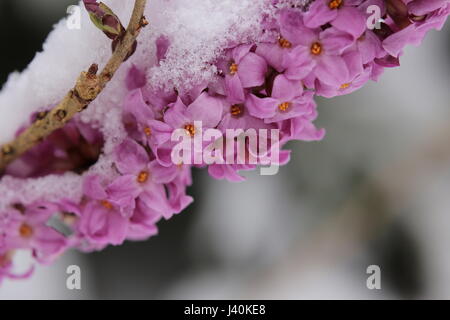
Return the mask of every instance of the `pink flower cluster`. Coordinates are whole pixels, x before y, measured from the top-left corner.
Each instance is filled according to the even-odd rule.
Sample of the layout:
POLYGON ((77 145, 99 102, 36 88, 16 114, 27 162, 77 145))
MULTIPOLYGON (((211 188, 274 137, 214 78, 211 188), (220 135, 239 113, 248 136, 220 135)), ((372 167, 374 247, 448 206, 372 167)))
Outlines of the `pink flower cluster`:
MULTIPOLYGON (((195 122, 201 121, 204 129, 215 129, 223 133, 228 129, 279 129, 281 145, 293 140, 313 141, 323 139, 324 130, 315 128, 313 122, 318 115, 314 95, 332 97, 350 93, 361 87, 369 80, 377 80, 385 68, 399 66, 399 58, 406 44, 418 44, 430 29, 440 29, 450 12, 450 3, 446 0, 331 0, 299 1, 271 1, 272 5, 280 7, 276 17, 267 16, 262 26, 264 37, 262 42, 241 44, 228 48, 218 60, 213 62, 217 68, 217 78, 210 83, 204 83, 186 92, 154 90, 146 81, 145 71, 134 65, 130 70, 125 84, 129 92, 123 104, 123 120, 128 136, 114 151, 114 170, 117 176, 112 180, 95 173, 84 174, 82 201, 67 198, 28 204, 12 203, 9 209, 0 213, 0 277, 21 277, 12 271, 14 252, 19 249, 30 250, 37 262, 48 263, 69 248, 75 247, 82 250, 99 250, 108 245, 119 245, 126 240, 144 240, 158 233, 157 223, 183 211, 193 200, 185 191, 192 182, 191 167, 206 167, 213 178, 239 182, 244 179, 238 171, 256 169, 255 164, 196 164, 174 163, 171 156, 175 143, 170 139, 175 130, 182 129, 193 139, 198 132, 195 122), (369 7, 376 5, 380 10, 382 21, 377 29, 369 29, 367 22, 370 18, 369 7)), ((37 177, 70 171, 84 173, 100 155, 103 138, 101 134, 75 119, 10 166, 6 174, 23 178, 37 177)), ((156 42, 158 59, 163 60, 171 41, 162 37, 156 42)), ((289 161, 289 151, 283 149, 280 153, 279 165, 289 161)), ((207 145, 201 145, 194 152, 203 152, 207 145)))

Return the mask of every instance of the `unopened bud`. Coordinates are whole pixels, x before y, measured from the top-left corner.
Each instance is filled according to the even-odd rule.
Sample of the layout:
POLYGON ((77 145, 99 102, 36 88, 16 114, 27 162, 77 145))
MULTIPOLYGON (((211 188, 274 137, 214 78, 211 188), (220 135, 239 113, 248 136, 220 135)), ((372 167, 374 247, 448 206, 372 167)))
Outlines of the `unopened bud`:
POLYGON ((101 30, 109 39, 115 40, 125 32, 125 30, 118 17, 108 6, 103 3, 98 3, 94 0, 84 0, 85 7, 89 14, 91 20, 97 28, 101 30))

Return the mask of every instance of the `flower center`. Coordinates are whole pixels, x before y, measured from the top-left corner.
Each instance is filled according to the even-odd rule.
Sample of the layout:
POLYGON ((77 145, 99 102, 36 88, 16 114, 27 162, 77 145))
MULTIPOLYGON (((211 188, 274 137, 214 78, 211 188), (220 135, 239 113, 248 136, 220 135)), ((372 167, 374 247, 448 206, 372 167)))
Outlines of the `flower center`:
POLYGON ((314 42, 316 43, 313 43, 310 50, 313 55, 320 55, 322 52, 322 45, 318 42, 314 42))
POLYGON ((33 228, 29 225, 23 222, 19 229, 19 233, 21 237, 26 238, 30 238, 33 234, 33 228))
POLYGON ((144 128, 144 132, 147 136, 151 136, 152 132, 151 128, 150 127, 146 127, 144 128))
POLYGON ((278 41, 278 42, 280 46, 280 47, 284 48, 288 49, 286 48, 290 48, 292 47, 292 43, 286 39, 284 38, 280 38, 278 41))
POLYGON ((278 107, 278 108, 281 112, 285 112, 289 109, 291 104, 288 102, 283 102, 285 103, 281 103, 278 107))
POLYGON ((236 104, 231 106, 230 111, 231 115, 235 117, 238 117, 242 115, 244 110, 244 106, 241 104, 236 104))
POLYGON ((105 200, 101 200, 100 202, 103 207, 109 210, 113 209, 113 206, 109 201, 105 200))
POLYGON ((343 3, 343 0, 331 0, 328 5, 330 9, 337 9, 341 7, 343 3))
POLYGON ((192 138, 195 134, 195 126, 192 124, 188 124, 183 127, 192 138))
POLYGON ((138 176, 137 179, 138 182, 140 183, 144 183, 148 180, 149 176, 149 173, 146 171, 141 171, 138 176))
POLYGON ((235 75, 238 71, 238 64, 234 63, 232 63, 229 68, 229 70, 231 75, 235 75))

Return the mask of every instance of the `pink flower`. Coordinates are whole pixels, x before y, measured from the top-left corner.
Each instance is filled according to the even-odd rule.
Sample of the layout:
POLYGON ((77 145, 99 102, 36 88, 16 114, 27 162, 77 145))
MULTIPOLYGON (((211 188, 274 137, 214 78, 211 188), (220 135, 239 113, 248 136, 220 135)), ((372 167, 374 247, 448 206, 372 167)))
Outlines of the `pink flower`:
POLYGON ((136 208, 133 214, 129 221, 127 233, 127 240, 140 241, 145 240, 152 236, 157 235, 158 231, 156 224, 161 219, 161 215, 157 212, 147 207, 146 203, 147 202, 139 199, 137 203, 136 208))
POLYGON ((144 148, 132 140, 127 139, 116 149, 116 167, 122 175, 118 178, 110 185, 109 190, 111 190, 110 194, 117 199, 131 199, 142 198, 142 193, 146 194, 146 201, 153 201, 153 203, 147 202, 147 206, 156 210, 163 216, 171 216, 170 207, 167 202, 165 190, 163 184, 169 183, 173 181, 179 173, 176 166, 172 165, 167 167, 161 166, 156 160, 150 161, 147 153, 144 148))
POLYGON ((312 33, 305 34, 300 44, 295 47, 289 55, 291 60, 296 60, 305 64, 312 64, 312 69, 311 73, 313 77, 328 85, 335 86, 341 86, 348 78, 349 71, 347 65, 342 57, 343 52, 355 42, 351 36, 331 27, 323 31, 317 30, 312 33))
POLYGON ((258 118, 264 119, 266 123, 281 121, 310 113, 313 107, 312 92, 304 92, 302 83, 298 81, 293 81, 289 80, 283 75, 278 75, 275 79, 270 97, 259 97, 255 95, 250 95, 246 104, 251 115, 258 118))
POLYGON ((360 88, 370 79, 372 68, 371 66, 364 67, 361 54, 356 50, 350 50, 345 53, 342 56, 346 64, 348 72, 347 76, 348 78, 339 86, 332 86, 319 82, 315 85, 316 94, 322 96, 330 98, 336 96, 348 94, 355 91, 360 88))
POLYGON ((410 1, 407 5, 402 2, 397 5, 402 7, 401 13, 403 18, 408 22, 401 25, 390 24, 390 28, 394 31, 383 40, 383 48, 392 56, 397 57, 400 55, 404 47, 408 44, 419 45, 427 32, 432 29, 440 30, 449 14, 450 14, 450 3, 447 1, 434 0, 426 1, 410 1))
POLYGON ((311 5, 308 11, 304 16, 304 22, 307 27, 312 28, 316 28, 330 23, 332 26, 341 31, 350 33, 354 38, 358 38, 364 31, 366 27, 366 21, 365 16, 361 11, 356 8, 364 0, 316 0, 311 5))
POLYGON ((315 125, 311 122, 317 118, 317 111, 311 112, 311 114, 299 117, 294 118, 284 122, 280 123, 280 128, 282 135, 281 143, 282 144, 291 140, 310 141, 319 141, 323 139, 326 133, 324 129, 317 129, 315 125))
POLYGON ((155 153, 158 146, 164 143, 170 139, 172 128, 164 122, 156 120, 157 113, 152 106, 149 105, 145 102, 142 90, 136 89, 129 93, 124 104, 124 119, 125 125, 131 137, 138 141, 147 144, 155 153))
POLYGON ((413 14, 415 19, 419 18, 417 17, 422 17, 434 11, 444 8, 449 5, 447 0, 414 0, 409 2, 408 1, 407 7, 410 14, 413 14))
POLYGON ((246 101, 233 102, 233 100, 225 99, 223 103, 224 103, 223 114, 222 119, 218 125, 218 129, 225 133, 227 129, 242 129, 244 130, 252 128, 253 129, 271 128, 271 126, 265 123, 262 119, 252 116, 249 111, 246 101))
POLYGON ((126 203, 121 199, 115 199, 113 195, 117 191, 113 185, 113 191, 109 190, 102 185, 99 176, 88 176, 84 182, 84 192, 88 200, 82 209, 80 219, 77 226, 79 234, 89 241, 92 246, 104 246, 108 244, 117 245, 121 244, 125 240, 128 227, 129 218, 135 207, 134 199, 131 195, 126 203))
MULTIPOLYGON (((326 131, 313 125, 318 114, 314 96, 332 97, 350 93, 360 88, 370 79, 376 81, 386 68, 398 66, 403 49, 408 44, 418 45, 430 29, 440 29, 450 13, 450 2, 446 0, 273 0, 268 3, 275 10, 273 15, 264 16, 261 25, 262 42, 229 43, 216 61, 209 61, 217 72, 212 79, 207 77, 190 87, 172 87, 167 72, 178 52, 178 43, 161 34, 154 43, 147 43, 144 50, 147 54, 154 48, 154 56, 135 60, 122 84, 128 92, 123 102, 122 122, 105 125, 97 118, 88 125, 75 118, 10 165, 0 183, 9 183, 10 190, 17 191, 38 178, 49 175, 59 180, 71 179, 68 185, 77 190, 48 201, 50 192, 43 191, 41 200, 24 205, 15 202, 8 191, 0 213, 0 279, 30 276, 33 267, 23 274, 15 274, 13 256, 16 249, 30 250, 37 262, 47 263, 67 249, 98 250, 110 245, 120 245, 126 240, 144 240, 157 234, 159 222, 183 211, 194 200, 186 192, 192 181, 191 170, 193 166, 206 168, 213 178, 237 182, 245 180, 240 171, 253 170, 262 165, 283 165, 290 160, 290 151, 281 149, 291 140, 314 141, 323 139, 326 131), (171 156, 180 141, 171 141, 174 133, 181 133, 181 138, 191 146, 192 165, 183 160, 175 164, 171 156), (373 18, 366 10, 373 5, 379 6, 383 20, 379 29, 369 30, 366 26, 367 19, 373 18), (221 152, 218 163, 211 164, 204 159, 205 152, 211 152, 211 142, 221 152), (148 83, 147 73, 154 79, 160 69, 168 83, 148 83), (205 141, 203 134, 206 129, 215 129, 214 141, 205 141), (238 136, 247 136, 242 147, 235 143, 235 136, 227 136, 233 132, 238 136), (262 134, 276 129, 280 139, 262 134), (118 125, 117 135, 111 134, 113 125, 118 125), (256 151, 250 138, 256 138, 258 144, 256 151), (194 161, 199 153, 203 161, 194 161), (105 162, 92 166, 98 159, 105 162)), ((116 14, 105 5, 93 0, 83 0, 85 6, 96 26, 113 40, 113 50, 121 40, 125 31, 116 14)), ((19 133, 32 123, 46 118, 47 112, 32 114, 30 121, 19 133)), ((45 111, 53 106, 42 106, 45 111)))
POLYGON ((249 44, 250 45, 240 45, 227 52, 226 58, 218 63, 219 70, 225 75, 225 81, 228 98, 237 102, 245 100, 245 95, 244 88, 248 88, 260 86, 264 83, 265 75, 267 71, 267 64, 263 58, 250 51, 253 45, 249 44))
MULTIPOLYGON (((164 117, 163 122, 171 128, 170 135, 175 130, 181 129, 185 130, 186 136, 193 141, 193 138, 200 133, 200 129, 204 130, 217 127, 221 119, 223 111, 223 101, 219 98, 210 96, 207 92, 202 92, 194 101, 187 106, 185 104, 179 96, 178 100, 174 103, 169 105, 168 109, 164 113, 164 117), (202 128, 196 127, 196 122, 201 122, 202 128)), ((171 156, 171 151, 173 147, 177 142, 168 141, 168 142, 158 146, 157 150, 155 154, 159 163, 165 166, 172 166, 173 164, 171 156)), ((202 152, 202 149, 197 149, 193 152, 202 152)))
POLYGON ((264 58, 270 66, 280 73, 284 73, 287 78, 291 80, 300 80, 309 74, 313 67, 313 64, 309 61, 302 59, 298 59, 290 57, 290 54, 296 46, 303 43, 303 37, 314 37, 314 31, 309 29, 304 26, 301 13, 296 10, 283 9, 279 15, 280 25, 280 36, 271 43, 266 42, 258 44, 256 51, 256 53, 264 58))
POLYGON ((151 216, 169 219, 174 213, 178 213, 192 202, 192 198, 185 195, 186 186, 192 183, 190 175, 190 166, 182 165, 161 166, 155 159, 151 161, 144 148, 132 140, 126 140, 117 148, 116 153, 117 156, 116 165, 122 176, 116 179, 109 187, 111 196, 117 199, 137 199, 138 203, 147 210, 146 214, 150 212, 151 216))
POLYGON ((180 98, 174 103, 170 105, 168 109, 164 114, 164 122, 169 125, 174 129, 185 129, 189 135, 194 136, 196 132, 192 126, 195 121, 202 121, 203 128, 216 128, 221 119, 223 110, 223 103, 221 99, 209 95, 205 92, 203 92, 190 104, 187 107, 180 98))
POLYGON ((63 235, 47 225, 48 220, 59 211, 58 207, 50 203, 42 202, 44 203, 36 203, 19 209, 14 209, 9 212, 8 222, 5 227, 5 243, 6 247, 18 249, 31 249, 36 259, 41 262, 49 262, 65 250, 68 244, 67 240, 63 235))
POLYGON ((367 30, 361 37, 357 39, 355 45, 357 49, 361 55, 362 63, 366 64, 372 61, 377 58, 381 58, 386 55, 386 51, 383 49, 381 41, 377 35, 373 31, 367 30))

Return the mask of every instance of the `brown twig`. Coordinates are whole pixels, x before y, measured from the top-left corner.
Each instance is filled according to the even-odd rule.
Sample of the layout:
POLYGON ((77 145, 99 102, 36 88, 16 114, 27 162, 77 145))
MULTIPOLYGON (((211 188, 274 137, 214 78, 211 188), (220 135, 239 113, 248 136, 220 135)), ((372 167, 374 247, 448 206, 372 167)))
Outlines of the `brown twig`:
POLYGON ((49 112, 38 117, 35 122, 15 139, 9 143, 2 146, 0 150, 0 172, 3 172, 6 167, 13 161, 40 142, 56 130, 61 128, 78 113, 86 109, 91 102, 96 99, 101 92, 112 78, 122 63, 128 56, 142 28, 149 24, 143 15, 147 0, 136 0, 131 18, 125 34, 119 45, 115 49, 111 57, 99 75, 97 75, 98 69, 97 64, 93 64, 87 72, 82 72, 78 79, 74 88, 70 90, 60 103, 49 112))

